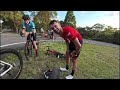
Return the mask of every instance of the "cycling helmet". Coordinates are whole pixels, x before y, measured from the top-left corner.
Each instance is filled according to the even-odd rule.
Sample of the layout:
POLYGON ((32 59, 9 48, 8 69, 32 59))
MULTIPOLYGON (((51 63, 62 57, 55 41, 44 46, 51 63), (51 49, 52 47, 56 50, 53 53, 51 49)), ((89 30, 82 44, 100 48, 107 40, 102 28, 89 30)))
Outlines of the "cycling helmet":
POLYGON ((29 15, 25 15, 21 18, 24 20, 30 20, 30 16, 29 15))

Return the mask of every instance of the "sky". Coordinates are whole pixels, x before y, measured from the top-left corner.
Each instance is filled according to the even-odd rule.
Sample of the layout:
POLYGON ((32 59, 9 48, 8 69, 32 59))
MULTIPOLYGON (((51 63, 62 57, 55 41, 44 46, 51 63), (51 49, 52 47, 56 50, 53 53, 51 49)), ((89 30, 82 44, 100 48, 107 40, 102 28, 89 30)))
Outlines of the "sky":
MULTIPOLYGON (((114 28, 119 28, 120 21, 119 14, 120 14, 119 11, 74 11, 74 14, 76 18, 76 24, 78 28, 79 26, 82 27, 89 26, 90 27, 97 23, 108 25, 113 27, 114 28)), ((58 14, 57 19, 59 20, 63 20, 64 21, 67 11, 57 11, 58 14)))
MULTIPOLYGON (((114 28, 120 28, 120 24, 119 26, 120 22, 120 16, 119 18, 120 14, 120 11, 74 11, 74 14, 76 18, 76 25, 77 27, 81 26, 79 27, 84 27, 89 26, 90 27, 97 23, 104 24, 110 26, 112 26, 114 28)), ((67 11, 57 11, 57 18, 59 21, 62 20, 64 21, 67 11)), ((28 13, 30 12, 25 12, 28 13)))

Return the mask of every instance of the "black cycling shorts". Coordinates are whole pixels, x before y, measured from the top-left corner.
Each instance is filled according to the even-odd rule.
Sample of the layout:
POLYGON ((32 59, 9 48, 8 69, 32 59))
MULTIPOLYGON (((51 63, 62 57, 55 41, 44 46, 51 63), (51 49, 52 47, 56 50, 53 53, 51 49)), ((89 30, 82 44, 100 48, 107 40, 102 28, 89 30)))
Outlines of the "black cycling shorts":
MULTIPOLYGON (((36 41, 36 33, 32 33, 31 36, 32 40, 35 41, 36 41)), ((30 33, 27 37, 27 40, 30 40, 30 33)))
MULTIPOLYGON (((69 46, 69 50, 70 56, 72 52, 75 51, 75 46, 73 42, 70 42, 69 46)), ((82 46, 83 42, 84 41, 79 41, 82 46)), ((77 58, 79 55, 78 53, 78 55, 77 58)))

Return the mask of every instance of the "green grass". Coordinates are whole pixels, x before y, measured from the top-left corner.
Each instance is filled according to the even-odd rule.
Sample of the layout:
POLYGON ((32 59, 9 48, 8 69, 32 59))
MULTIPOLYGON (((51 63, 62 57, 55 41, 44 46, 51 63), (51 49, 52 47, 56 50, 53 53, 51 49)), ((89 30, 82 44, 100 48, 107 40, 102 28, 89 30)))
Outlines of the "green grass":
MULTIPOLYGON (((114 48, 110 47, 102 46, 87 44, 83 44, 83 46, 79 57, 78 60, 77 72, 75 74, 74 79, 118 79, 119 77, 119 50, 118 48, 114 48)), ((42 42, 41 44, 40 42, 39 54, 39 58, 40 59, 36 60, 33 58, 30 59, 30 61, 24 62, 23 69, 21 74, 19 78, 20 79, 43 79, 43 74, 44 70, 48 69, 52 69, 54 67, 64 67, 65 65, 65 59, 59 59, 54 56, 47 56, 45 55, 46 47, 47 45, 51 46, 51 48, 63 53, 65 53, 66 49, 66 46, 64 42, 42 42)), ((71 72, 72 65, 72 61, 70 64, 70 72, 60 72, 60 76, 61 80, 63 78, 71 72)))

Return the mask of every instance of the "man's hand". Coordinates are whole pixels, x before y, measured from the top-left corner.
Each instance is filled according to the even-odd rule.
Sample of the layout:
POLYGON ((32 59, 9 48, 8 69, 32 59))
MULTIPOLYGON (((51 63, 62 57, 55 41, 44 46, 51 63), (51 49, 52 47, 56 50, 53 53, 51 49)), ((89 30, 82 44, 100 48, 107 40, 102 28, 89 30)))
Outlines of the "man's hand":
POLYGON ((73 41, 73 42, 75 46, 75 50, 77 55, 80 51, 81 45, 78 39, 79 38, 75 38, 73 41))
POLYGON ((35 28, 33 32, 36 33, 36 29, 35 28))
POLYGON ((71 53, 71 57, 74 59, 76 59, 78 57, 78 53, 77 55, 76 51, 74 51, 71 53))
POLYGON ((20 33, 21 36, 24 37, 25 37, 25 29, 23 29, 20 33))
POLYGON ((25 37, 25 32, 24 34, 21 30, 20 32, 20 36, 25 37))
POLYGON ((29 34, 32 34, 32 32, 25 32, 25 34, 26 38, 29 34))
POLYGON ((22 32, 19 34, 23 37, 27 37, 29 33, 30 32, 22 32))
POLYGON ((74 57, 75 56, 75 52, 74 50, 71 54, 71 57, 74 57))

